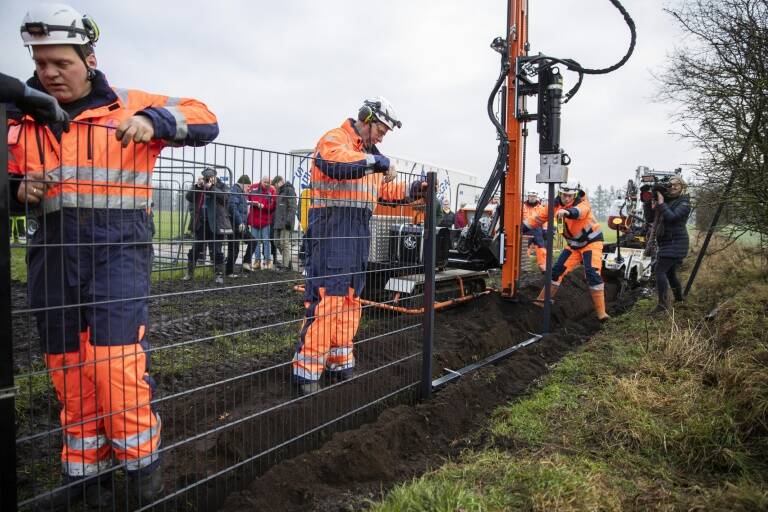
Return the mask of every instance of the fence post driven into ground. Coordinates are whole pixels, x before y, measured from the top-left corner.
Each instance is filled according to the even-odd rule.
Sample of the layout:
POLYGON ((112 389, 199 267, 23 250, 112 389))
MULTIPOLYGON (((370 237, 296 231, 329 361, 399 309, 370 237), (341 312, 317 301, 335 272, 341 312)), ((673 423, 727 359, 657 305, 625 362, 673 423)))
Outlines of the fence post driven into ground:
POLYGON ((0 345, 0 510, 7 511, 16 510, 16 466, 15 443, 15 390, 14 383, 11 308, 11 264, 10 241, 10 188, 7 169, 8 158, 6 113, 5 106, 0 103, 0 223, 0 296, 0 328, 4 340, 0 345))
POLYGON ((430 399, 432 387, 432 358, 434 335, 434 318, 435 314, 434 305, 435 293, 436 239, 436 197, 436 172, 428 172, 427 179, 424 232, 423 241, 424 289, 423 345, 421 387, 421 399, 430 399))

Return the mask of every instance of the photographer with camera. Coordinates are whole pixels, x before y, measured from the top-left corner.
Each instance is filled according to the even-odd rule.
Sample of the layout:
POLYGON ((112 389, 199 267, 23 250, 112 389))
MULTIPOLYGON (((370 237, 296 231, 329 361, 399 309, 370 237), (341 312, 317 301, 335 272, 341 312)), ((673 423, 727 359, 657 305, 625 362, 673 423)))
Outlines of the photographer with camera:
POLYGON ((659 302, 654 312, 668 311, 667 290, 670 286, 676 302, 683 301, 682 287, 676 272, 677 267, 687 255, 689 246, 689 239, 686 224, 691 211, 690 198, 686 191, 687 185, 681 176, 674 176, 666 180, 658 181, 653 187, 655 199, 653 207, 656 212, 655 235, 658 246, 656 264, 656 283, 659 302))
POLYGON ((227 206, 229 193, 223 182, 217 178, 216 170, 212 168, 206 168, 191 190, 186 193, 186 200, 194 205, 193 225, 195 241, 188 253, 188 265, 184 280, 191 280, 194 276, 197 261, 204 255, 206 245, 214 262, 215 280, 217 284, 223 284, 223 277, 224 257, 220 240, 226 239, 233 231, 227 206))

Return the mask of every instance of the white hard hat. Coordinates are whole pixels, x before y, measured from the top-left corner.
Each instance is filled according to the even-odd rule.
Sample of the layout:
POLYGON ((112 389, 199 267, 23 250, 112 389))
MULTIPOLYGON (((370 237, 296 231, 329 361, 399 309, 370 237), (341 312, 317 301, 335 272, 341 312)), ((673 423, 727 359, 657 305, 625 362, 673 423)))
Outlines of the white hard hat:
POLYGON ((567 182, 559 184, 559 192, 569 194, 576 194, 581 190, 581 186, 578 182, 572 181, 567 182))
POLYGON ((364 100, 363 105, 360 109, 358 117, 360 121, 369 122, 374 119, 386 125, 391 130, 402 127, 402 124, 392 105, 387 99, 382 96, 378 96, 372 99, 368 99, 364 100))
POLYGON ((538 197, 538 191, 534 190, 530 190, 528 191, 527 192, 527 196, 534 196, 538 197))
POLYGON ((99 30, 96 24, 90 17, 82 15, 72 7, 64 4, 39 4, 32 7, 24 17, 21 27, 21 36, 25 46, 50 45, 74 45, 79 46, 93 44, 98 40, 99 30))

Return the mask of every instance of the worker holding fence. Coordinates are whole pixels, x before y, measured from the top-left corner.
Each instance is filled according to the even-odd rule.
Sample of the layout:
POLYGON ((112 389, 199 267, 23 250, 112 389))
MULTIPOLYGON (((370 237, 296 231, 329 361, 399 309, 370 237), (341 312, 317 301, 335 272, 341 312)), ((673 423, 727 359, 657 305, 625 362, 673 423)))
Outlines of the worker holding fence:
MULTIPOLYGON (((555 201, 554 207, 555 217, 563 221, 564 227, 563 236, 568 245, 561 253, 552 269, 551 297, 555 296, 565 275, 580 264, 584 266, 586 280, 589 286, 595 310, 600 321, 610 318, 605 309, 604 282, 601 276, 603 244, 603 235, 599 224, 595 219, 589 202, 584 191, 578 183, 568 182, 559 185, 559 194, 555 201)), ((547 211, 543 209, 537 213, 524 219, 525 228, 532 229, 543 226, 547 221, 547 211)), ((539 306, 543 303, 545 291, 543 288, 537 299, 539 306)))
POLYGON ((347 119, 341 126, 324 134, 316 146, 311 174, 311 202, 309 208, 309 225, 305 236, 306 268, 305 301, 306 313, 293 363, 294 382, 301 395, 319 391, 319 382, 325 370, 332 380, 345 380, 351 376, 355 365, 353 339, 358 329, 361 316, 360 294, 363 290, 371 236, 369 222, 377 201, 398 202, 408 201, 405 184, 395 182, 397 171, 388 158, 380 153, 376 147, 387 133, 402 126, 391 104, 383 97, 364 101, 356 119, 347 119))
POLYGON ((57 125, 43 126, 22 112, 9 113, 9 168, 16 209, 37 216, 39 227, 30 241, 27 257, 30 306, 35 314, 44 359, 61 406, 63 448, 61 457, 65 486, 49 494, 45 510, 66 507, 84 494, 87 504, 108 506, 112 498, 110 489, 99 484, 110 478, 113 457, 125 468, 132 491, 144 505, 160 495, 163 485, 159 454, 161 419, 151 406, 154 383, 150 377, 147 336, 151 243, 148 210, 151 198, 151 173, 157 156, 165 145, 204 145, 218 136, 217 119, 201 101, 150 94, 139 90, 112 88, 97 67, 94 45, 100 34, 94 21, 64 4, 38 4, 31 8, 22 22, 21 36, 35 63, 35 74, 27 83, 29 87, 52 95, 73 121, 67 132, 57 125))
MULTIPOLYGON (((528 245, 528 249, 534 247, 537 264, 541 272, 546 271, 546 244, 544 238, 544 231, 546 224, 533 228, 529 228, 523 224, 522 229, 523 236, 529 236, 528 245)), ((523 219, 540 215, 542 210, 546 216, 546 207, 540 199, 537 191, 528 191, 526 199, 523 203, 523 219)))

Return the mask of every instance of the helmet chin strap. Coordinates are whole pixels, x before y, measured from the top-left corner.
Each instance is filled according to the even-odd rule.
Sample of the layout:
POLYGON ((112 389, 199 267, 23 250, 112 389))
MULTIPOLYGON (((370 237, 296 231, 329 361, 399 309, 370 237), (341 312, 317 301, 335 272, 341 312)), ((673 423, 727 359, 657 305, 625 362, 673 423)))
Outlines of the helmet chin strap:
POLYGON ((87 80, 92 81, 96 77, 96 73, 95 69, 90 67, 87 61, 87 56, 91 54, 86 54, 84 47, 86 45, 74 45, 76 53, 78 54, 85 66, 87 71, 87 80))

